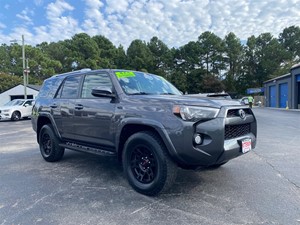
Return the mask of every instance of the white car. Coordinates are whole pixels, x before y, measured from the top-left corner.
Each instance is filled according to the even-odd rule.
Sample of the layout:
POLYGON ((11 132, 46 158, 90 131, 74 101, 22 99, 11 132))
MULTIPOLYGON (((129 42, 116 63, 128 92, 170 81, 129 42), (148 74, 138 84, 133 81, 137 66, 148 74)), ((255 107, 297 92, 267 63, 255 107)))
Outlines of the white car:
POLYGON ((27 99, 29 100, 21 99, 15 99, 11 101, 2 106, 0 106, 0 120, 10 119, 14 121, 20 120, 22 118, 26 118, 31 116, 32 108, 34 101, 33 99, 27 99))
POLYGON ((244 104, 245 105, 249 105, 249 102, 248 97, 244 97, 240 99, 239 98, 240 103, 244 104))

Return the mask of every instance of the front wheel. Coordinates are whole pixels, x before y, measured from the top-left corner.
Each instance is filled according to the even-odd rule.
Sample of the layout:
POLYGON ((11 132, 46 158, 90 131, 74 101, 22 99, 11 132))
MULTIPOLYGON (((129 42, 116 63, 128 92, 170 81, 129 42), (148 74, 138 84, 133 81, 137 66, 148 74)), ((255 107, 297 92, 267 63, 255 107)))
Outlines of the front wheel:
POLYGON ((64 148, 59 146, 60 141, 54 133, 52 125, 48 124, 47 124, 42 127, 40 132, 39 135, 39 141, 40 151, 42 156, 46 161, 51 162, 59 161, 63 156, 64 154, 64 148))
POLYGON ((16 121, 20 120, 21 116, 20 112, 16 111, 15 110, 12 114, 11 119, 12 121, 16 121))
POLYGON ((127 140, 124 147, 123 156, 123 168, 126 176, 130 185, 138 192, 147 195, 151 196, 156 195, 163 191, 166 191, 174 182, 176 178, 177 170, 177 166, 170 158, 166 150, 164 145, 160 139, 154 133, 145 131, 134 134, 127 140))

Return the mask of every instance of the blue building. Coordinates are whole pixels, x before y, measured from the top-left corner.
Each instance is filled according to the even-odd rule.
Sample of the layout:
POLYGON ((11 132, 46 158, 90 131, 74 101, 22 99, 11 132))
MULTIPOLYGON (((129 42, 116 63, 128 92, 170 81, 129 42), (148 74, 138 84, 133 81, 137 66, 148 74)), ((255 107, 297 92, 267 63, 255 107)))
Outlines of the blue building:
POLYGON ((300 63, 291 68, 290 73, 269 80, 264 82, 265 104, 266 107, 288 108, 293 109, 300 109, 300 63))

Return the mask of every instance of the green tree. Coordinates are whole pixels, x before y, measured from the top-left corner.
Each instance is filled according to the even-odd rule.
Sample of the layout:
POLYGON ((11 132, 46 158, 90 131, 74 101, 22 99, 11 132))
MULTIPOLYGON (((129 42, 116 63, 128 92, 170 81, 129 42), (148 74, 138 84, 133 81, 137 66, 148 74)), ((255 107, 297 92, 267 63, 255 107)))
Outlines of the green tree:
POLYGON ((173 65, 173 57, 172 53, 165 43, 164 43, 156 37, 152 37, 150 41, 147 45, 150 50, 152 53, 153 57, 153 61, 152 68, 150 68, 150 72, 163 76, 167 76, 168 73, 173 65))
POLYGON ((180 85, 185 88, 180 89, 185 92, 192 93, 198 93, 200 92, 200 88, 202 85, 202 78, 203 74, 201 66, 199 66, 199 46, 196 42, 192 41, 174 51, 173 56, 174 54, 174 68, 176 71, 176 76, 178 76, 182 82, 186 82, 185 83, 180 85))
POLYGON ((225 52, 224 61, 226 65, 227 66, 225 76, 226 74, 225 81, 226 91, 231 92, 235 92, 236 90, 236 81, 241 72, 242 61, 243 55, 243 48, 240 40, 234 33, 230 32, 229 34, 225 36, 225 41, 224 39, 225 47, 225 52))
POLYGON ((72 52, 70 48, 69 50, 68 43, 70 41, 59 41, 57 42, 52 42, 49 44, 45 42, 41 43, 42 44, 37 45, 37 48, 41 49, 41 51, 47 55, 50 59, 58 61, 61 65, 61 66, 55 69, 55 73, 68 72, 72 70, 72 60, 73 62, 72 56, 72 52))
POLYGON ((14 62, 13 61, 10 57, 10 46, 6 45, 7 44, 2 44, 0 47, 0 71, 7 73, 11 73, 12 66, 14 62))
POLYGON ((206 31, 199 36, 197 42, 200 48, 201 55, 199 57, 201 65, 202 64, 204 64, 204 68, 206 69, 206 73, 207 75, 211 74, 215 74, 216 76, 220 76, 220 72, 225 69, 224 58, 223 60, 224 47, 224 43, 221 38, 212 33, 208 31, 206 31))
POLYGON ((187 92, 188 89, 187 84, 187 78, 186 74, 185 74, 180 71, 173 70, 172 74, 168 79, 171 83, 175 85, 180 91, 184 93, 187 92))
POLYGON ((242 75, 239 79, 239 83, 244 89, 254 87, 261 87, 263 84, 263 82, 275 76, 282 69, 281 65, 285 63, 290 57, 289 53, 284 49, 277 39, 273 37, 270 33, 262 33, 256 39, 253 35, 248 39, 247 44, 245 50, 244 66, 244 70, 242 75))
POLYGON ((130 69, 129 65, 128 64, 128 58, 122 45, 118 45, 120 46, 116 49, 116 55, 114 57, 114 65, 116 65, 116 68, 125 69, 130 69))
POLYGON ((97 35, 92 38, 97 44, 99 51, 99 67, 102 68, 117 68, 116 62, 115 61, 116 57, 118 54, 119 53, 118 50, 113 44, 110 40, 105 37, 101 35, 97 35))
POLYGON ((127 50, 127 52, 129 67, 135 70, 140 70, 147 71, 151 70, 152 67, 153 69, 153 57, 152 53, 148 47, 146 43, 141 40, 133 40, 127 50))
POLYGON ((256 37, 253 35, 248 38, 246 45, 244 49, 245 55, 243 62, 244 66, 243 67, 243 72, 240 77, 239 75, 238 82, 240 89, 240 93, 241 91, 242 90, 246 90, 246 88, 254 87, 256 86, 255 81, 255 77, 257 73, 258 67, 258 61, 259 61, 258 57, 256 53, 257 49, 256 42, 256 37))
MULTIPOLYGON (((257 37, 253 36, 249 37, 245 46, 241 46, 240 39, 233 33, 229 33, 223 40, 211 32, 204 32, 199 36, 197 41, 191 41, 181 47, 169 49, 167 45, 154 36, 148 43, 141 40, 132 41, 126 53, 122 45, 116 48, 109 39, 101 35, 91 37, 84 33, 76 34, 70 39, 49 43, 43 42, 35 46, 25 45, 26 53, 31 73, 29 77, 31 83, 40 83, 44 79, 55 74, 88 67, 92 69, 107 68, 131 69, 151 72, 165 77, 174 83, 181 91, 190 93, 211 92, 226 90, 244 93, 247 88, 261 86, 265 80, 288 72, 293 64, 300 62, 300 27, 292 26, 284 29, 277 39, 269 33, 263 33, 257 37)), ((0 48, 0 72, 7 74, 14 74, 21 79, 23 74, 22 47, 16 43, 9 45, 2 44, 0 48)))
POLYGON ((291 26, 289 27, 284 29, 282 33, 279 34, 279 41, 285 49, 291 53, 292 55, 292 60, 296 63, 300 62, 300 27, 298 26, 291 26))
POLYGON ((277 39, 273 37, 270 33, 264 33, 260 35, 259 35, 256 41, 257 45, 257 50, 256 54, 258 55, 258 67, 257 72, 255 77, 257 86, 262 86, 264 81, 265 81, 273 77, 277 70, 280 69, 282 63, 283 63, 290 58, 290 56, 286 50, 280 44, 277 39))
POLYGON ((58 60, 52 59, 45 53, 39 48, 30 46, 27 46, 26 51, 26 57, 28 61, 28 64, 30 71, 29 77, 33 78, 34 83, 34 79, 38 81, 35 82, 41 81, 61 71, 62 67, 62 65, 58 60))
POLYGON ((3 73, 0 72, 0 93, 1 93, 9 89, 22 83, 22 78, 18 76, 14 75, 10 75, 3 73))
POLYGON ((89 35, 84 33, 80 33, 73 36, 71 40, 66 42, 67 46, 71 51, 71 55, 69 55, 70 60, 69 61, 71 64, 72 69, 80 69, 87 68, 96 69, 98 68, 100 64, 99 49, 97 44, 95 40, 92 39, 89 35))
POLYGON ((224 90, 224 86, 222 82, 213 74, 205 74, 204 78, 203 76, 203 81, 202 92, 205 93, 222 92, 224 90))

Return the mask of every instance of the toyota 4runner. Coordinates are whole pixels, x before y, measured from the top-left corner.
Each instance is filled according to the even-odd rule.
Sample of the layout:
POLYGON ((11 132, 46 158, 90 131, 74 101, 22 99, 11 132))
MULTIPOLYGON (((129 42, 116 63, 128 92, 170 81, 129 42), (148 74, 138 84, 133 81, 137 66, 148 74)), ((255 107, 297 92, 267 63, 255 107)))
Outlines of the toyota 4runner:
POLYGON ((248 152, 255 147, 256 143, 257 128, 255 116, 250 108, 232 100, 193 97, 183 95, 170 83, 162 77, 148 73, 122 70, 94 70, 85 69, 53 76, 45 81, 35 102, 32 113, 32 126, 36 133, 42 157, 49 162, 59 161, 63 156, 65 148, 99 155, 116 156, 122 162, 125 175, 130 185, 137 191, 146 195, 155 195, 168 189, 175 180, 177 168, 194 169, 201 167, 219 167, 232 159, 248 152))

